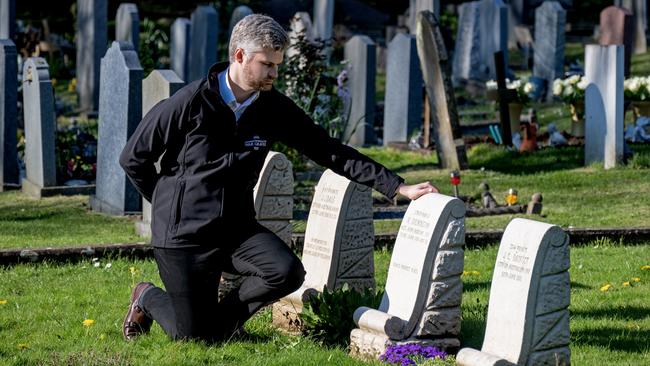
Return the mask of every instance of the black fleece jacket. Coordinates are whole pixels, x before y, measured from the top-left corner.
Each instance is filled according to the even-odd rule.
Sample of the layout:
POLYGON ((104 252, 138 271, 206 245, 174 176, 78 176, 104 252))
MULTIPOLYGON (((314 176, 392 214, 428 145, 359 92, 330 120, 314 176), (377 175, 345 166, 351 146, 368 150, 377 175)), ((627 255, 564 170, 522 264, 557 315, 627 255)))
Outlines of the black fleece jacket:
POLYGON ((207 78, 190 83, 172 96, 154 106, 145 116, 127 143, 119 158, 120 164, 140 194, 152 203, 152 246, 169 248, 201 245, 216 246, 219 238, 226 230, 237 230, 236 224, 251 222, 255 218, 253 190, 267 154, 273 142, 279 141, 298 150, 317 163, 353 181, 373 188, 390 198, 395 196, 397 188, 404 180, 380 164, 332 138, 287 97, 273 89, 261 92, 257 100, 249 106, 237 122, 233 112, 223 101, 219 93, 218 73, 228 67, 227 62, 212 66, 207 78), (160 159, 160 174, 153 164, 160 159))

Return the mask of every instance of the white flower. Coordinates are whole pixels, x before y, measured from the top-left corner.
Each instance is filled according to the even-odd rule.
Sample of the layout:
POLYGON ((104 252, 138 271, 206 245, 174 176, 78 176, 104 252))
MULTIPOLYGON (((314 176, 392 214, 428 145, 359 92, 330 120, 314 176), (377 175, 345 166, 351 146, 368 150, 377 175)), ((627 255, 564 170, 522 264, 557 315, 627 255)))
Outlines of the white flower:
POLYGON ((563 96, 568 97, 570 97, 574 92, 574 87, 570 85, 569 85, 565 87, 563 92, 563 96))
POLYGON ((558 96, 562 94, 563 90, 563 81, 560 79, 555 79, 553 83, 553 94, 556 96, 558 96))
POLYGON ((100 267, 100 263, 99 261, 95 261, 94 263, 93 261, 93 266, 96 268, 100 267))
POLYGON ((528 94, 532 92, 534 89, 534 87, 532 83, 528 82, 527 81, 524 85, 523 89, 524 93, 528 94))
POLYGON ((498 89, 498 86, 496 81, 494 80, 490 80, 486 82, 486 88, 489 90, 494 90, 498 89))
POLYGON ((112 263, 108 262, 110 263, 108 263, 105 265, 105 269, 110 269, 112 267, 112 263))
POLYGON ((588 85, 586 78, 582 78, 578 84, 577 83, 577 88, 581 90, 585 90, 588 85))
POLYGON ((580 81, 581 77, 580 75, 573 75, 566 80, 568 84, 576 84, 580 81))

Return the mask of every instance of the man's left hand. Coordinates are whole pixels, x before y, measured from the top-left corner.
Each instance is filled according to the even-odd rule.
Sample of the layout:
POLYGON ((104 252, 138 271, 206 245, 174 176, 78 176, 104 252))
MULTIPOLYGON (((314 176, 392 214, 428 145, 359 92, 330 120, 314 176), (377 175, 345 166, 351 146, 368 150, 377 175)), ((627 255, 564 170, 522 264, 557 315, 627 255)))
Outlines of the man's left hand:
POLYGON ((434 186, 429 183, 431 182, 424 182, 417 184, 411 185, 407 185, 403 183, 398 187, 397 193, 398 193, 412 200, 414 200, 420 197, 425 194, 432 193, 437 193, 438 189, 434 186))

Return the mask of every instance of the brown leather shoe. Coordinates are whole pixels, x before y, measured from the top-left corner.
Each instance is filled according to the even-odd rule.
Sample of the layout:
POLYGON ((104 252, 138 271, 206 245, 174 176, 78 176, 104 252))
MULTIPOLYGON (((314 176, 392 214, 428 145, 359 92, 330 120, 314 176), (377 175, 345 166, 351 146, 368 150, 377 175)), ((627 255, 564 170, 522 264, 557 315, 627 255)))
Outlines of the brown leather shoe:
POLYGON ((123 323, 123 337, 127 340, 134 340, 138 335, 146 333, 149 331, 153 320, 144 313, 138 302, 143 292, 147 289, 154 286, 152 283, 146 282, 140 282, 134 288, 131 295, 131 302, 126 316, 123 323))

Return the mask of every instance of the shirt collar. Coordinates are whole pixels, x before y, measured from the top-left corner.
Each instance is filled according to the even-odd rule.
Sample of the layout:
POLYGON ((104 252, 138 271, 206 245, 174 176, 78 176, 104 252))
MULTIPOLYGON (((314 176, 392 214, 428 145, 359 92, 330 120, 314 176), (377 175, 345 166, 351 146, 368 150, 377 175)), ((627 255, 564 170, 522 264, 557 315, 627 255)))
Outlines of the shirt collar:
POLYGON ((220 72, 218 76, 219 80, 219 92, 225 104, 229 106, 231 110, 235 111, 240 108, 244 108, 248 106, 255 101, 258 97, 260 92, 258 91, 254 92, 251 96, 241 103, 238 103, 231 88, 228 75, 229 66, 224 71, 220 72))

